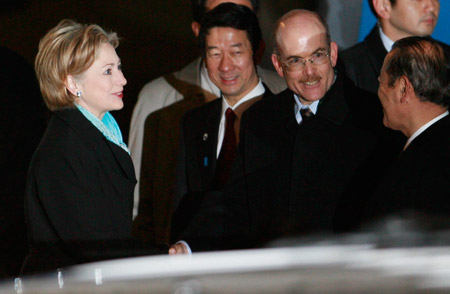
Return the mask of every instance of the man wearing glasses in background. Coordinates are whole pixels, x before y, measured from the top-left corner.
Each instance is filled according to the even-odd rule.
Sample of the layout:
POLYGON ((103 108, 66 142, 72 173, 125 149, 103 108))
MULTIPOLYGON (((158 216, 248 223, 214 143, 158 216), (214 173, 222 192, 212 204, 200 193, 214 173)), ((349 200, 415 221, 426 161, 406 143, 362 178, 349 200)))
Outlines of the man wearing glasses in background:
MULTIPOLYGON (((372 94, 358 88, 342 73, 335 71, 338 51, 337 43, 331 41, 327 25, 317 13, 304 10, 294 10, 283 16, 277 23, 274 34, 276 47, 272 59, 275 68, 280 76, 285 78, 288 89, 270 98, 259 101, 245 112, 242 119, 238 157, 221 201, 204 205, 203 218, 199 214, 183 236, 193 251, 205 249, 220 249, 258 247, 277 238, 322 233, 334 233, 352 228, 357 225, 364 201, 376 183, 380 172, 372 163, 379 163, 377 154, 371 152, 376 148, 378 135, 383 133, 381 109, 372 94), (189 239, 189 232, 215 231, 208 226, 215 224, 219 229, 216 235, 194 240, 189 239)), ((183 245, 178 244, 171 247, 171 254, 185 252, 183 245)))

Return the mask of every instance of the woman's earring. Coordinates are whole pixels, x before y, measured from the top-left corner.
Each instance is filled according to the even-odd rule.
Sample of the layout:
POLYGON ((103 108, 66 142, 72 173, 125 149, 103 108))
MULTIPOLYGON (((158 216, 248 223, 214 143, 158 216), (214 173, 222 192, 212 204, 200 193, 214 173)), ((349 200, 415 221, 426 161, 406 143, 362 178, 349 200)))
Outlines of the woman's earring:
POLYGON ((79 91, 76 93, 77 97, 81 97, 81 94, 83 94, 79 91))

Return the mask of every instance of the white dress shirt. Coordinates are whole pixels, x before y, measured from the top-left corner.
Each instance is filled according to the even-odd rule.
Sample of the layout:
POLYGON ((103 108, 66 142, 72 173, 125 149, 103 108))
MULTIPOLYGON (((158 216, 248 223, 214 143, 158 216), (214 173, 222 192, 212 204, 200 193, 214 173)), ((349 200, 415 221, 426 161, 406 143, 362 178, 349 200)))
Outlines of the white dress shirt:
POLYGON ((225 113, 228 108, 230 108, 234 111, 237 107, 245 102, 254 98, 262 95, 265 93, 265 89, 263 85, 261 80, 260 79, 256 87, 246 95, 237 102, 234 106, 230 106, 225 98, 223 96, 222 103, 222 109, 221 120, 219 125, 218 136, 218 140, 216 158, 219 156, 224 137, 225 133, 225 128, 226 122, 225 113))

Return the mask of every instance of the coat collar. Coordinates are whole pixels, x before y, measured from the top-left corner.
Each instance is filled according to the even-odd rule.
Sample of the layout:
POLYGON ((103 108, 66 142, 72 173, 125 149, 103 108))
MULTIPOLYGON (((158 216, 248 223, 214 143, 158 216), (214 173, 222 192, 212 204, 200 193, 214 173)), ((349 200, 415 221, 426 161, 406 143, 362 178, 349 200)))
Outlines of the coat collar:
POLYGON ((129 154, 120 147, 106 139, 102 133, 86 118, 83 115, 79 110, 74 108, 55 111, 54 115, 66 123, 78 136, 87 146, 97 152, 100 158, 105 156, 105 152, 109 150, 113 153, 114 157, 125 174, 131 181, 136 181, 135 176, 134 168, 129 154))
POLYGON ((421 146, 425 145, 430 144, 431 138, 437 134, 442 135, 444 140, 449 137, 444 138, 445 135, 449 133, 450 127, 450 115, 446 115, 432 124, 422 132, 410 142, 408 147, 402 153, 409 153, 410 150, 414 150, 417 146, 421 146))
POLYGON ((331 87, 324 97, 320 100, 317 112, 317 115, 321 116, 337 125, 341 125, 344 121, 349 111, 345 96, 346 95, 346 91, 343 74, 338 74, 335 83, 331 87))
POLYGON ((178 79, 179 79, 188 83, 188 84, 195 85, 199 87, 201 86, 200 77, 200 69, 202 65, 202 61, 201 57, 198 57, 188 65, 184 68, 180 70, 178 79))
MULTIPOLYGON (((344 122, 349 110, 345 97, 345 84, 342 74, 338 74, 335 82, 326 94, 320 101, 316 115, 317 115, 335 124, 340 125, 344 122)), ((277 95, 275 99, 280 103, 273 103, 276 104, 276 109, 272 112, 277 116, 276 120, 280 123, 285 124, 290 128, 294 126, 298 126, 295 116, 295 102, 294 93, 289 89, 286 90, 277 95)))

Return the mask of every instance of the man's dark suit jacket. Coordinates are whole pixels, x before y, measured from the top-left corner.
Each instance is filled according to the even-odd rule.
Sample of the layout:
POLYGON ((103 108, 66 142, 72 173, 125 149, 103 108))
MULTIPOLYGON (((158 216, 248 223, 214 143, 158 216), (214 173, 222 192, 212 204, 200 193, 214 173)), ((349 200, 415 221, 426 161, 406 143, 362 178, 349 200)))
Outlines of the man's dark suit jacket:
POLYGON ((347 75, 357 86, 373 93, 377 93, 378 89, 378 80, 384 59, 387 54, 387 52, 381 40, 378 27, 376 24, 367 37, 363 41, 340 53, 339 57, 342 61, 347 75))
POLYGON ((132 255, 131 240, 133 193, 136 181, 133 165, 129 154, 120 147, 106 139, 102 133, 77 109, 68 109, 54 112, 47 129, 33 157, 28 175, 25 200, 26 214, 30 245, 30 253, 25 261, 24 272, 47 270, 69 265, 110 258, 132 255))
POLYGON ((376 169, 364 169, 367 173, 361 172, 377 142, 375 134, 381 128, 382 118, 381 110, 372 94, 354 87, 352 82, 343 75, 338 75, 336 82, 321 101, 315 116, 299 125, 295 118, 294 108, 295 102, 293 92, 287 90, 270 98, 258 102, 247 111, 242 120, 238 157, 223 195, 207 195, 201 210, 181 237, 188 242, 193 250, 204 250, 232 248, 254 247, 279 237, 302 234, 329 232, 336 232, 341 226, 340 222, 351 222, 352 215, 338 213, 341 201, 348 199, 360 200, 367 198, 373 184, 367 185, 378 174, 376 169))
MULTIPOLYGON (((200 207, 204 197, 204 192, 211 190, 212 183, 216 167, 217 158, 218 131, 222 113, 222 99, 217 99, 206 104, 196 108, 186 113, 183 119, 182 126, 181 144, 177 167, 175 206, 176 210, 172 222, 172 241, 177 241, 180 234, 189 223, 193 216, 200 207)), ((265 86, 265 94, 245 102, 239 106, 240 109, 235 124, 236 129, 240 124, 241 111, 244 112, 254 103, 262 98, 266 99, 274 94, 265 86)), ((237 136, 239 132, 237 129, 237 136)))
POLYGON ((450 116, 446 116, 432 125, 412 141, 405 151, 402 152, 380 185, 375 194, 370 210, 369 220, 374 220, 378 217, 387 216, 393 214, 400 214, 406 211, 413 211, 432 216, 450 216, 450 116))
MULTIPOLYGON (((378 80, 385 56, 388 54, 383 44, 379 33, 379 29, 376 24, 367 37, 363 41, 340 53, 339 58, 345 68, 346 73, 357 86, 373 93, 377 93, 378 89, 378 80)), ((440 42, 439 43, 450 56, 450 46, 444 43, 440 42)))

